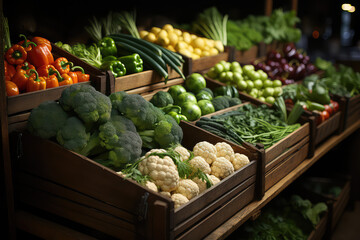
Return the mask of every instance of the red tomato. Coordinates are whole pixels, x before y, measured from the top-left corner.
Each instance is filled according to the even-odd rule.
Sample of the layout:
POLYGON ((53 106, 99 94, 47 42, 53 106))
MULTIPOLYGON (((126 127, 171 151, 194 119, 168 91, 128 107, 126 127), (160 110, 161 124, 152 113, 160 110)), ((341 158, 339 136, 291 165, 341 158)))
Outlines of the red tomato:
POLYGON ((327 111, 328 112, 330 116, 332 116, 334 112, 333 108, 329 105, 324 105, 325 109, 325 111, 327 111))
POLYGON ((330 117, 329 113, 325 110, 320 113, 320 114, 322 121, 322 122, 326 120, 330 117))
POLYGON ((333 109, 334 113, 338 112, 339 110, 339 106, 338 102, 334 101, 331 101, 331 102, 333 109))

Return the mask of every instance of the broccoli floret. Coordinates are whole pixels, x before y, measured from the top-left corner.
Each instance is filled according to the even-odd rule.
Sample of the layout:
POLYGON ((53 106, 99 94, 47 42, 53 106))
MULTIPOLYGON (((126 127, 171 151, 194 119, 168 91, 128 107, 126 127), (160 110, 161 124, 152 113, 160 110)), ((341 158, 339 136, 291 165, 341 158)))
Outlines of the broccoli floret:
POLYGON ((161 148, 168 148, 175 144, 180 144, 182 141, 183 136, 183 132, 181 128, 177 123, 174 118, 168 115, 166 115, 166 120, 164 120, 160 121, 154 131, 154 140, 159 144, 161 148))
POLYGON ((62 92, 59 102, 65 111, 73 112, 87 125, 91 125, 95 123, 104 123, 110 118, 112 105, 110 99, 104 94, 98 91, 90 85, 78 84, 80 85, 72 85, 67 88, 62 92))
POLYGON ((229 100, 229 107, 241 104, 242 102, 239 98, 235 97, 231 98, 229 100))
POLYGON ((229 103, 229 98, 228 98, 224 96, 219 96, 215 97, 212 101, 213 105, 215 109, 215 111, 217 111, 221 110, 225 108, 228 108, 230 106, 229 103))
POLYGON ((123 115, 131 120, 135 125, 138 131, 149 129, 154 129, 155 125, 159 121, 164 118, 164 113, 158 108, 148 101, 144 99, 141 95, 135 94, 128 94, 122 91, 120 92, 112 93, 109 97, 111 101, 113 107, 117 110, 123 115))
POLYGON ((123 167, 128 163, 132 163, 140 157, 142 152, 142 141, 137 131, 135 126, 131 120, 123 116, 114 114, 111 117, 109 121, 99 126, 99 131, 100 145, 106 149, 107 151, 94 159, 103 159, 102 164, 103 164, 114 169, 119 169, 123 167))
POLYGON ((56 137, 57 142, 61 145, 69 150, 73 151, 85 156, 91 156, 95 154, 98 154, 106 150, 100 146, 100 140, 98 135, 98 131, 96 130, 92 132, 88 132, 85 125, 77 116, 72 116, 67 119, 65 123, 58 131, 56 137))
POLYGON ((81 120, 77 117, 75 116, 71 116, 66 120, 65 124, 61 127, 57 133, 56 138, 58 143, 68 149, 76 152, 80 152, 87 144, 88 141, 90 137, 90 134, 86 132, 86 130, 85 126, 81 120))
POLYGON ((53 101, 45 101, 40 104, 32 110, 28 119, 27 125, 27 129, 32 135, 40 137, 44 139, 49 139, 55 137, 59 129, 64 125, 70 115, 65 111, 62 108, 57 102, 53 101))
POLYGON ((175 102, 174 101, 170 93, 168 92, 163 91, 159 91, 154 95, 153 96, 150 101, 153 105, 160 108, 163 107, 170 105, 171 105, 175 102))
POLYGON ((143 141, 143 146, 150 149, 157 148, 168 148, 174 145, 182 142, 183 132, 181 128, 177 123, 174 118, 169 115, 166 115, 164 120, 159 121, 156 126, 153 130, 147 130, 139 132, 140 135, 143 141))

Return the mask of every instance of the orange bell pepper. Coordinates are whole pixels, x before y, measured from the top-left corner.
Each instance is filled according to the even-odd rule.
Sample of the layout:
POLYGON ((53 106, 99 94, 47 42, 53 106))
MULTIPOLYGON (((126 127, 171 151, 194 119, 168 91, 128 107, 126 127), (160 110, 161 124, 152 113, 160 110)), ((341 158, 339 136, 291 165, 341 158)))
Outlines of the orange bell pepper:
POLYGON ((16 70, 20 69, 20 68, 26 71, 27 73, 28 75, 30 71, 32 69, 36 70, 35 69, 35 67, 27 62, 26 60, 24 63, 16 66, 16 70))
POLYGON ((27 92, 31 92, 41 90, 45 90, 46 88, 46 79, 43 77, 39 77, 39 76, 36 70, 32 69, 30 70, 30 74, 32 74, 29 78, 27 83, 26 90, 27 92))
POLYGON ((38 45, 43 44, 45 44, 48 48, 50 52, 52 51, 52 47, 51 42, 47 39, 42 37, 36 36, 32 38, 31 41, 38 45))
POLYGON ((22 91, 26 90, 26 86, 29 79, 29 75, 27 74, 26 70, 20 68, 20 69, 17 70, 15 74, 12 78, 11 81, 15 83, 18 87, 20 92, 24 92, 22 91))
POLYGON ((70 71, 70 67, 74 66, 73 65, 73 63, 68 61, 65 57, 60 57, 56 59, 52 65, 58 70, 60 74, 69 73, 70 71))
POLYGON ((71 71, 67 73, 72 79, 73 83, 73 84, 78 83, 78 75, 74 72, 71 71))
POLYGON ((13 65, 9 64, 5 59, 4 62, 4 72, 5 80, 6 80, 10 81, 15 74, 16 73, 16 69, 13 65))
POLYGON ((90 75, 85 73, 84 69, 82 67, 78 66, 74 66, 72 69, 72 71, 73 71, 76 73, 78 78, 77 77, 78 82, 86 82, 90 80, 90 75), (75 71, 74 70, 78 69, 79 69, 79 71, 75 71))
MULTIPOLYGON (((37 68, 37 73, 38 71, 39 76, 45 77, 49 76, 49 71, 50 69, 55 70, 57 69, 52 65, 50 64, 46 65, 44 65, 40 67, 37 68)), ((55 74, 55 72, 51 73, 54 74, 55 74)))
POLYGON ((6 59, 9 64, 16 65, 24 63, 24 62, 27 58, 28 53, 26 51, 21 45, 15 44, 14 44, 6 51, 5 56, 6 59))
POLYGON ((25 39, 21 41, 17 44, 20 45, 25 49, 26 53, 27 52, 31 51, 33 46, 31 46, 35 43, 33 42, 32 42, 26 38, 26 36, 22 34, 20 34, 20 37, 22 37, 25 39))
POLYGON ((54 75, 50 75, 47 77, 45 77, 46 83, 46 87, 47 89, 52 88, 59 87, 59 83, 57 77, 54 75))
POLYGON ((28 61, 37 68, 42 66, 51 64, 54 62, 54 58, 51 52, 45 44, 44 43, 42 44, 33 46, 32 50, 28 52, 28 61))
POLYGON ((59 71, 51 69, 49 69, 49 74, 52 75, 55 73, 56 78, 57 77, 59 84, 59 86, 69 85, 73 84, 72 78, 69 75, 65 73, 64 74, 60 74, 59 71))
POLYGON ((6 92, 7 96, 10 96, 19 95, 19 90, 17 86, 14 82, 10 81, 7 81, 6 79, 5 84, 6 88, 6 92))

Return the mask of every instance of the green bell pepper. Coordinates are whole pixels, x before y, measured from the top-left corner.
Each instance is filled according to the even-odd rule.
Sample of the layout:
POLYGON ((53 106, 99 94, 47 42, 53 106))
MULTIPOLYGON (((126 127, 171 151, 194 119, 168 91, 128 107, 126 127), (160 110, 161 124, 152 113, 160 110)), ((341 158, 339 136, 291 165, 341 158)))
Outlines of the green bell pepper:
POLYGON ((127 56, 125 56, 119 57, 118 60, 119 60, 125 65, 128 74, 133 73, 143 72, 143 61, 138 53, 135 53, 127 56))
POLYGON ((110 70, 113 74, 115 78, 118 77, 124 76, 126 73, 126 68, 124 64, 120 61, 118 60, 115 60, 111 61, 104 61, 101 66, 100 65, 101 70, 107 71, 110 70))
POLYGON ((169 115, 174 118, 177 123, 179 124, 181 120, 185 121, 189 121, 188 120, 186 116, 173 111, 171 111, 166 114, 169 115))
POLYGON ((110 37, 105 37, 103 38, 102 38, 98 45, 99 45, 100 50, 102 57, 105 57, 113 55, 113 56, 117 54, 117 48, 114 40, 110 37))
POLYGON ((164 107, 160 108, 164 113, 172 112, 181 113, 181 107, 177 105, 174 105, 170 104, 164 107))

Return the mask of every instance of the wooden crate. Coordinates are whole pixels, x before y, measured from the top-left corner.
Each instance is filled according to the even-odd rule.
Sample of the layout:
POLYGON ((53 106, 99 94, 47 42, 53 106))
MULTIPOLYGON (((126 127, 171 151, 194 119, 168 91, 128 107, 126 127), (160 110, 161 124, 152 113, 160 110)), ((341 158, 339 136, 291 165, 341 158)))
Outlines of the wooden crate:
POLYGON ((343 101, 345 102, 345 106, 344 113, 342 121, 342 130, 344 130, 348 128, 357 121, 360 117, 360 95, 355 96, 350 98, 348 97, 342 97, 337 95, 333 95, 335 96, 331 96, 337 101, 343 101))
POLYGON ((231 61, 236 61, 242 64, 249 64, 253 61, 258 58, 259 49, 259 45, 255 45, 250 48, 250 49, 243 51, 238 50, 234 50, 234 58, 232 59, 229 60, 231 61))
POLYGON ((194 72, 200 72, 206 69, 208 69, 212 67, 217 63, 222 60, 227 61, 231 61, 233 58, 234 51, 234 47, 229 46, 225 46, 224 52, 222 52, 216 55, 212 56, 202 57, 198 59, 193 59, 189 57, 183 55, 184 60, 185 60, 183 68, 183 71, 185 75, 186 76, 194 72))
MULTIPOLYGON (((48 140, 43 140, 30 135, 26 131, 15 135, 12 141, 13 157, 14 174, 16 193, 15 201, 21 205, 54 215, 78 225, 94 230, 100 234, 121 239, 198 239, 205 236, 229 218, 247 204, 263 195, 263 184, 261 180, 262 152, 252 147, 247 148, 230 143, 235 152, 246 154, 251 160, 250 164, 240 169, 217 185, 213 186, 178 209, 174 209, 174 204, 169 198, 148 189, 131 180, 125 179, 112 170, 76 153, 67 150, 56 143, 48 140)), ((198 141, 206 141, 215 143, 223 140, 189 124, 182 123, 184 134, 183 146, 191 149, 198 141)))
MULTIPOLYGON (((9 127, 9 132, 20 129, 24 129, 26 122, 31 110, 36 107, 41 103, 45 101, 55 100, 59 99, 63 90, 69 86, 60 86, 60 87, 37 91, 33 92, 23 93, 13 96, 7 96, 7 108, 9 127)), ((55 59, 62 56, 67 58, 71 62, 73 62, 75 66, 80 66, 84 69, 85 73, 90 74, 90 81, 88 82, 76 83, 79 84, 89 84, 95 87, 96 90, 105 94, 106 92, 106 72, 102 72, 86 63, 73 55, 67 52, 52 44, 52 53, 55 59)))
MULTIPOLYGON (((272 146, 266 149, 265 150, 259 142, 258 147, 264 151, 265 173, 265 192, 274 185, 285 176, 289 173, 305 159, 310 155, 311 147, 311 134, 313 134, 312 126, 314 122, 314 118, 307 118, 301 117, 299 122, 302 126, 272 146)), ((246 102, 246 103, 218 112, 213 113, 205 116, 210 117, 214 115, 218 115, 225 112, 232 111, 237 109, 241 106, 245 104, 253 104, 258 106, 262 104, 261 102, 246 102)), ((197 124, 195 120, 193 124, 197 124)))
POLYGON ((321 219, 315 228, 310 234, 307 239, 310 240, 321 240, 325 238, 325 236, 327 236, 328 229, 329 213, 330 212, 326 212, 322 217, 321 219))
MULTIPOLYGON (((115 78, 111 73, 108 78, 108 79, 110 86, 110 93, 121 91, 125 91, 135 89, 141 87, 149 86, 160 83, 164 83, 165 85, 165 79, 158 74, 155 70, 144 70, 143 72, 131 74, 120 77, 115 78)), ((168 81, 172 79, 178 78, 181 76, 175 70, 169 67, 168 68, 168 72, 169 74, 168 81)))

